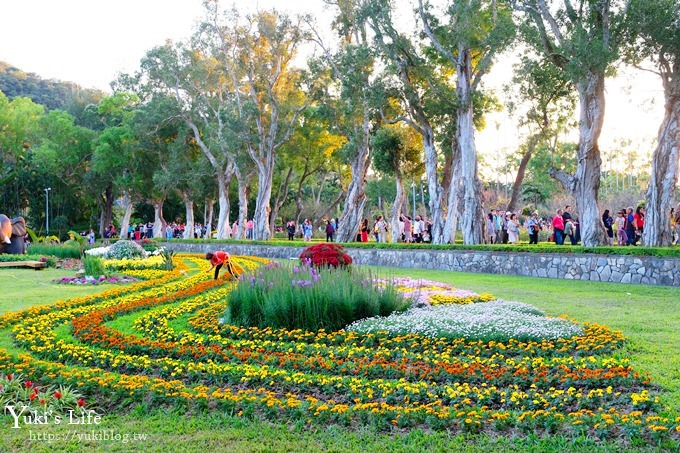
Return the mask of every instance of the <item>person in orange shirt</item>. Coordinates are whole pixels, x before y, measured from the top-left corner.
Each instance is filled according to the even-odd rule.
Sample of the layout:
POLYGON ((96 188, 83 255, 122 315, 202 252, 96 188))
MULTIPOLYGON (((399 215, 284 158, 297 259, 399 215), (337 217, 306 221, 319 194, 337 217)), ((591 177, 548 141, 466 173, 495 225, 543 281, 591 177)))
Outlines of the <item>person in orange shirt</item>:
POLYGON ((222 266, 226 264, 226 267, 232 277, 236 277, 232 266, 230 262, 230 258, 229 253, 219 250, 215 252, 210 252, 206 253, 206 259, 210 261, 212 267, 206 271, 209 272, 214 268, 215 270, 214 279, 218 279, 219 273, 222 266))

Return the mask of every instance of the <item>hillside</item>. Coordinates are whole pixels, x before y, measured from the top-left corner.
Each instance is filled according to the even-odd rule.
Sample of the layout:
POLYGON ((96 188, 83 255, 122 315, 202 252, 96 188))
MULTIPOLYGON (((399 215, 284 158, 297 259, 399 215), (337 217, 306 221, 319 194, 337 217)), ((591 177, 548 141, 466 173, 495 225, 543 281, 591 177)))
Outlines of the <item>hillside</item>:
POLYGON ((72 82, 65 82, 57 80, 47 80, 34 73, 27 73, 5 62, 0 61, 0 90, 10 99, 17 97, 29 97, 36 103, 44 105, 49 110, 59 109, 67 111, 77 118, 86 106, 90 104, 97 104, 104 95, 100 90, 85 89, 72 82))

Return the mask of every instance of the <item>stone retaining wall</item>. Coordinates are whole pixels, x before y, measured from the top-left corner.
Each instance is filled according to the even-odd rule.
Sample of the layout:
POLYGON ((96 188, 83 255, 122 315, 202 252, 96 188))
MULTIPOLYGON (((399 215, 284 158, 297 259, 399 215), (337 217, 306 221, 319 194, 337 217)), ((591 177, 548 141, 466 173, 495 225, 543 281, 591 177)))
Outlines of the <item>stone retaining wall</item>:
MULTIPOLYGON (((653 285, 680 286, 680 258, 670 258, 568 254, 470 251, 448 250, 412 250, 356 249, 345 247, 356 264, 482 273, 623 283, 639 283, 653 285)), ((297 258, 304 247, 290 247, 237 244, 227 244, 218 246, 214 244, 202 244, 170 243, 168 247, 180 252, 204 253, 215 250, 220 247, 233 254, 242 255, 252 255, 280 259, 297 258)))

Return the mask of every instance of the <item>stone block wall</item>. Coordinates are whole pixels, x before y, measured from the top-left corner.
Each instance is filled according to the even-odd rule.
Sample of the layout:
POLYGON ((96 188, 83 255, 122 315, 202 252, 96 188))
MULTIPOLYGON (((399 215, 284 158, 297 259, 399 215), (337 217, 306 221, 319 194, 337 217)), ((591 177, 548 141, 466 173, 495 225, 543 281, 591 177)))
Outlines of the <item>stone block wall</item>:
MULTIPOLYGON (((680 258, 671 258, 595 255, 473 251, 420 249, 416 250, 354 249, 350 246, 345 248, 356 264, 395 267, 509 275, 623 283, 637 283, 653 285, 680 286, 680 258)), ((169 247, 179 252, 204 253, 222 248, 232 254, 243 255, 252 255, 278 259, 296 259, 305 247, 289 247, 240 244, 187 244, 170 242, 169 247)))

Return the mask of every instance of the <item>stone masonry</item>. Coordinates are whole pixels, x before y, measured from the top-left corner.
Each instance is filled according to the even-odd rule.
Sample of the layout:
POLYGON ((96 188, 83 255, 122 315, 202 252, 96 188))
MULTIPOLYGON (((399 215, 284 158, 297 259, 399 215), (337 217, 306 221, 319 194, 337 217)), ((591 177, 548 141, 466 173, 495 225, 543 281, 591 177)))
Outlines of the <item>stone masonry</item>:
MULTIPOLYGON (((356 264, 409 268, 441 270, 564 279, 672 286, 680 286, 680 258, 672 258, 570 254, 531 253, 417 249, 401 250, 352 248, 349 246, 345 248, 356 264)), ((202 253, 222 249, 237 255, 251 255, 277 259, 293 259, 298 257, 305 247, 289 247, 242 244, 191 244, 170 242, 169 248, 179 252, 202 253)))

